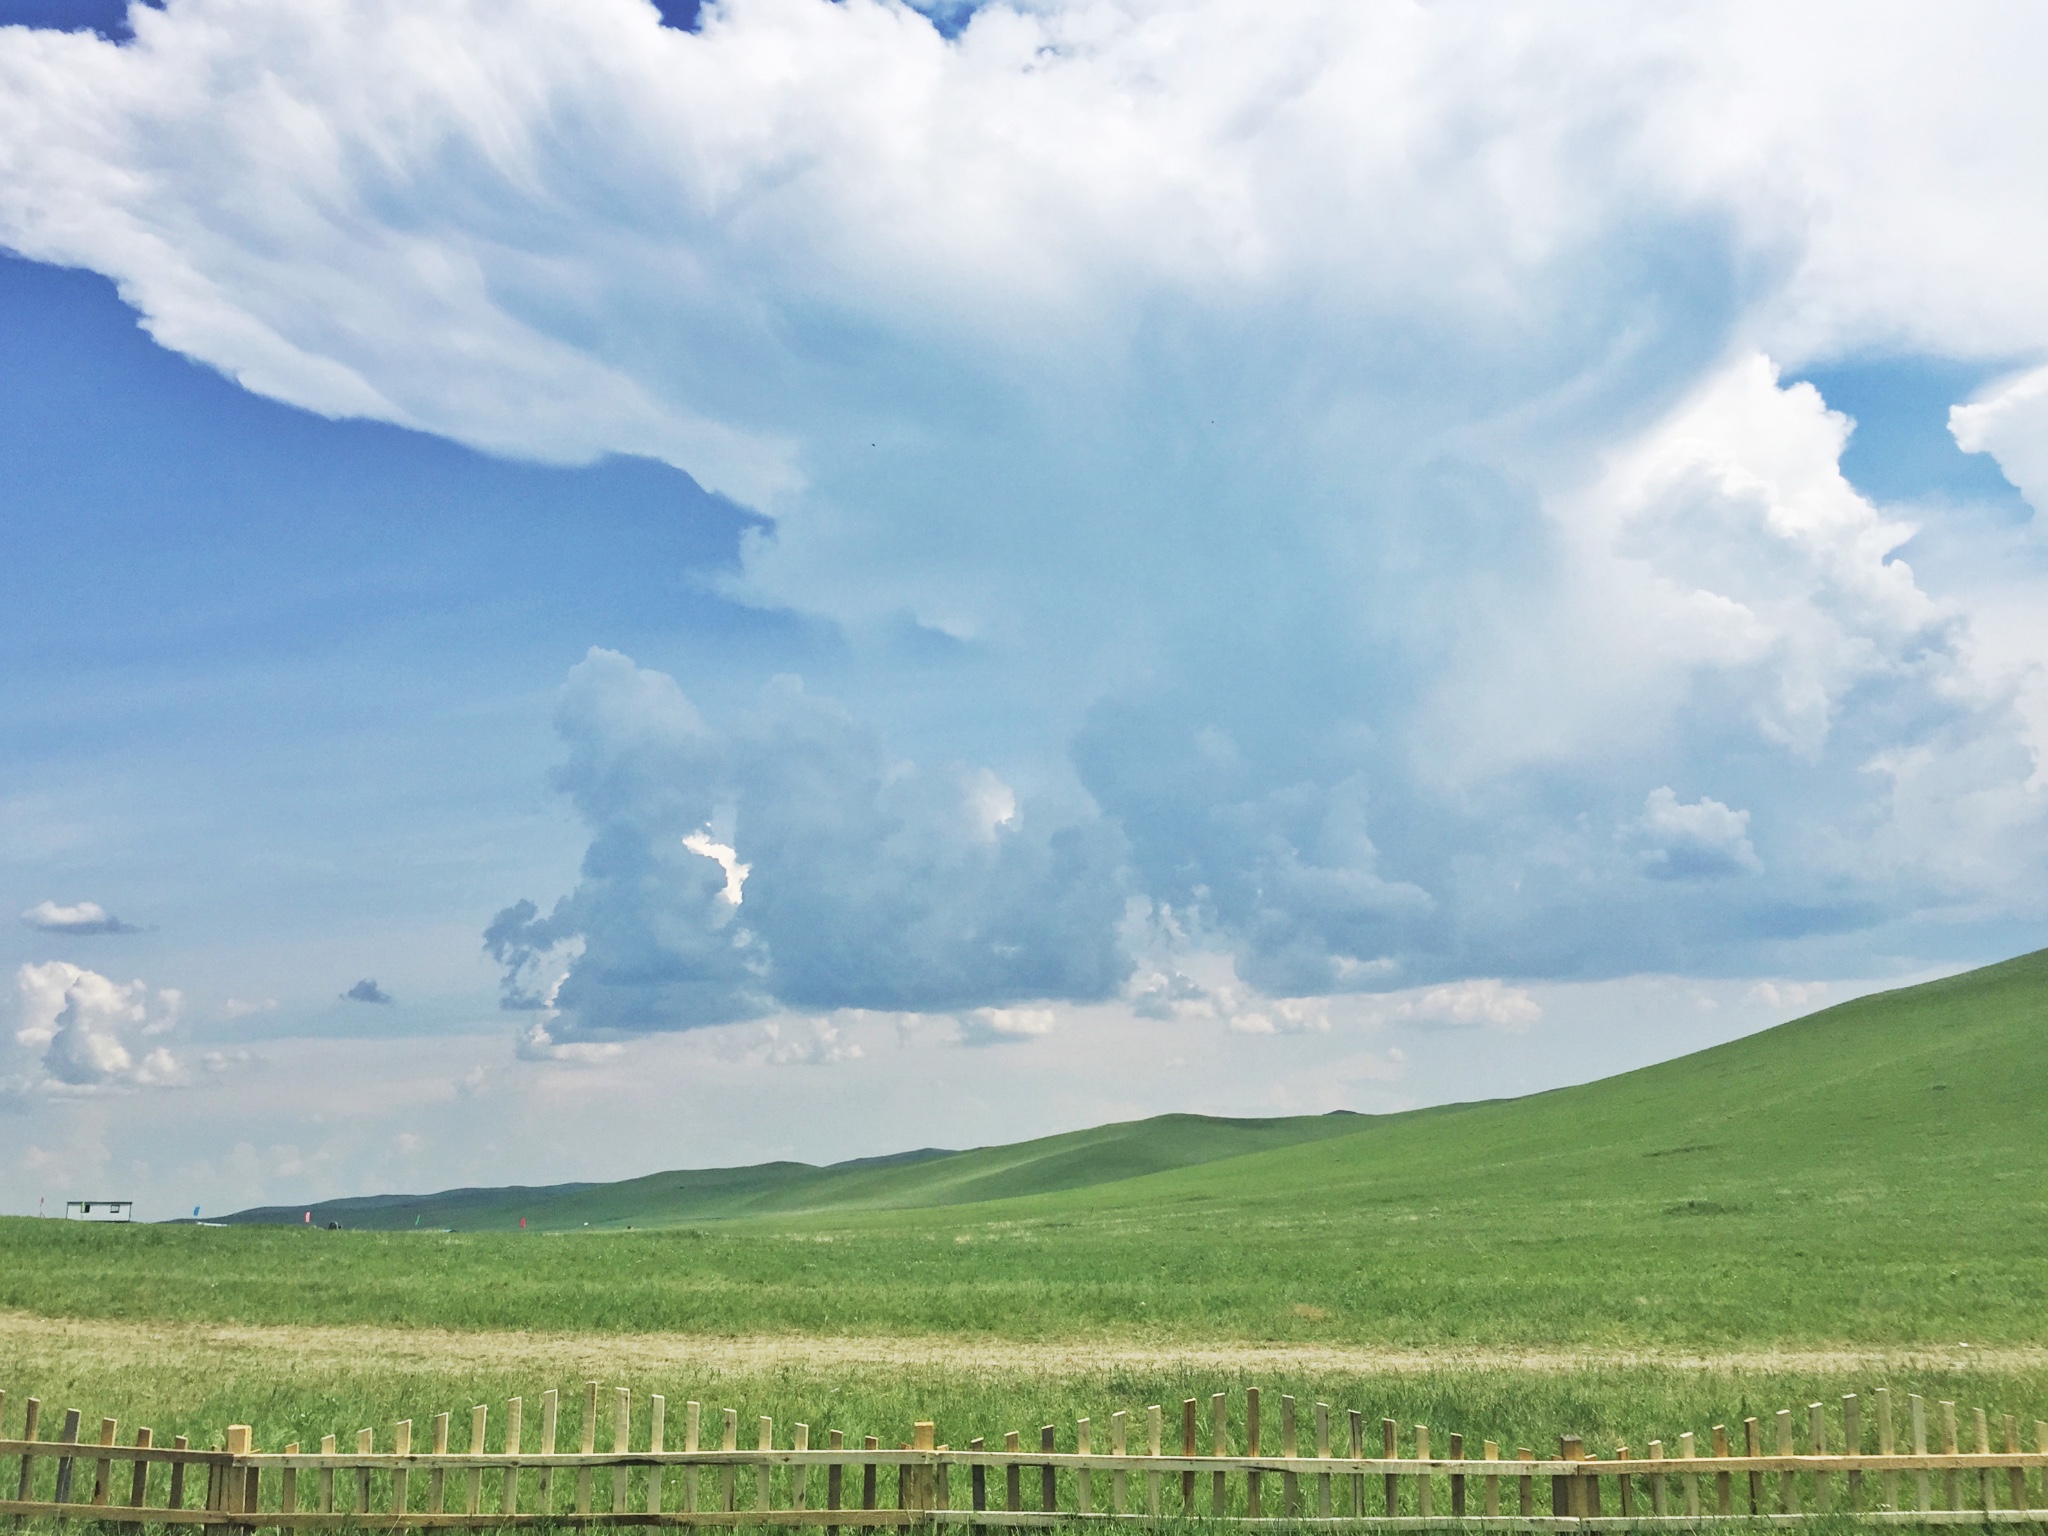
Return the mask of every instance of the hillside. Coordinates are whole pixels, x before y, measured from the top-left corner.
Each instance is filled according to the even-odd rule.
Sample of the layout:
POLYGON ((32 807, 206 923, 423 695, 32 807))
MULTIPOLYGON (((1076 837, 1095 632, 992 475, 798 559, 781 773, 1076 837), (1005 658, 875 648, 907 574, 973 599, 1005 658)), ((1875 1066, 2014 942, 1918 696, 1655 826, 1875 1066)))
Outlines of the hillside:
POLYGON ((449 1190, 427 1195, 390 1195, 251 1209, 221 1219, 222 1224, 295 1224, 310 1211, 315 1222, 365 1230, 517 1230, 523 1217, 531 1230, 665 1226, 746 1216, 938 1207, 1077 1189, 1348 1134, 1364 1117, 1340 1114, 1260 1120, 1171 1115, 972 1151, 928 1149, 820 1166, 784 1161, 736 1168, 669 1171, 615 1183, 449 1190))
MULTIPOLYGON (((1928 985, 1866 998, 1679 1060, 1555 1093, 1394 1116, 1248 1124, 1179 1117, 882 1167, 732 1171, 716 1196, 674 1174, 662 1210, 699 1214, 669 1229, 555 1238, 479 1230, 432 1236, 277 1229, 103 1228, 24 1220, 0 1222, 0 1304, 50 1314, 548 1330, 1320 1341, 1458 1347, 1933 1345, 2048 1344, 2048 951, 1928 985)), ((560 1202, 623 1198, 623 1185, 554 1194, 560 1202)))

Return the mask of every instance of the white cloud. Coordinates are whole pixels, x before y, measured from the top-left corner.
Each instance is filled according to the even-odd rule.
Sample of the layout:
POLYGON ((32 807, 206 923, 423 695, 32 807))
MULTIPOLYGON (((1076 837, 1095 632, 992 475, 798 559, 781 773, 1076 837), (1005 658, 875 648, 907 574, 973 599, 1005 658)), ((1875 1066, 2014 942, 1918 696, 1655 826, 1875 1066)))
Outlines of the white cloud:
POLYGON ((1052 1010, 1043 1008, 990 1008, 975 1009, 958 1019, 962 1044, 974 1046, 1019 1042, 1048 1035, 1055 1029, 1056 1015, 1052 1010))
POLYGON ((22 923, 45 932, 78 935, 103 934, 129 934, 140 930, 109 913, 97 903, 87 901, 65 906, 46 899, 21 913, 22 923))
POLYGON ((729 846, 714 842, 707 831, 697 831, 684 836, 682 845, 690 851, 711 859, 721 867, 725 878, 720 896, 730 906, 739 907, 743 900, 744 883, 752 867, 739 861, 735 850, 729 846))
POLYGON ((543 1062, 547 1061, 591 1065, 615 1059, 624 1054, 625 1046, 615 1041, 558 1041, 551 1030, 552 1015, 535 1021, 519 1033, 515 1052, 521 1060, 543 1062))
POLYGON ((1824 982, 1765 981, 1754 983, 1746 995, 1746 1000, 1774 1009, 1806 1009, 1824 999, 1830 990, 1829 984, 1824 982))
MULTIPOLYGON (((17 250, 110 273, 164 343, 288 400, 554 461, 614 451, 657 455, 774 513, 735 585, 741 597, 836 621, 858 660, 842 704, 780 684, 749 717, 705 724, 673 678, 587 663, 570 686, 564 782, 591 828, 591 867, 545 915, 528 903, 491 927, 508 1003, 547 1015, 531 1052, 597 1047, 616 1035, 843 1006, 972 1010, 1108 997, 1155 972, 1118 931, 1123 902, 1164 905, 1230 952, 1241 999, 1178 994, 1166 970, 1133 1006, 1314 1030, 1257 1000, 1502 976, 1850 964, 1883 931, 1886 944, 1952 944, 1959 913, 1995 925, 2043 916, 2041 634, 2022 623, 1994 654, 1964 594, 1924 579, 1904 557, 1945 532, 1872 503, 1840 473, 1850 423, 1778 367, 1897 347, 2010 359, 2048 351, 2048 187, 2038 63, 2048 19, 1923 7, 1671 6, 1623 25, 1603 6, 1064 1, 984 8, 956 42, 879 0, 724 0, 696 36, 663 29, 639 0, 378 0, 353 7, 184 0, 138 11, 127 48, 22 28, 0 33, 0 236, 17 250), (892 670, 881 634, 950 635, 946 661, 892 670)), ((2038 503, 2039 374, 1995 386, 1954 418, 1964 447, 1992 452, 2038 503)), ((2015 613, 2048 609, 2039 573, 2014 576, 2015 613)))
POLYGON ((828 1018, 792 1019, 767 1021, 759 1026, 762 1058, 768 1065, 825 1065, 862 1059, 864 1052, 860 1045, 845 1038, 839 1026, 828 1018))
POLYGON ((1698 879, 1761 871, 1763 867, 1748 835, 1750 812, 1731 808, 1707 796, 1694 803, 1680 802, 1670 786, 1654 789, 1646 799, 1643 816, 1635 828, 1646 873, 1658 879, 1698 879))
POLYGON ((13 1039, 24 1065, 17 1085, 61 1092, 109 1088, 166 1086, 184 1081, 185 1071, 165 1046, 155 1042, 175 1029, 182 1003, 180 993, 169 988, 152 992, 145 982, 117 983, 96 972, 60 961, 21 965, 16 972, 17 1016, 13 1039))
POLYGON ((230 997, 222 1005, 222 1015, 231 1020, 255 1016, 274 1011, 278 1008, 278 1000, 274 998, 248 999, 230 997))
POLYGON ((1094 818, 1066 824, 1051 816, 986 823, 987 776, 967 770, 924 771, 889 758, 871 732, 788 677, 771 683, 756 709, 724 731, 712 731, 672 680, 615 653, 593 650, 564 687, 556 722, 571 756, 559 778, 606 852, 545 918, 530 900, 501 912, 486 940, 505 970, 508 1006, 534 1007, 533 968, 571 943, 581 945, 551 996, 550 1037, 591 1039, 760 1018, 788 1008, 944 1010, 963 1003, 1109 995, 1122 978, 1115 927, 1124 907, 1114 835, 1094 818), (734 821, 733 843, 749 849, 745 908, 734 906, 726 863, 689 848, 716 808, 734 821))
POLYGON ((1500 979, 1482 978, 1427 988, 1410 994, 1397 994, 1376 1000, 1372 1012, 1379 1018, 1427 1025, 1461 1027, 1482 1026, 1517 1034, 1532 1028, 1543 1016, 1543 1008, 1525 988, 1505 984, 1500 979))
POLYGON ((2048 367, 2033 369, 1998 382, 1973 400, 1951 407, 1950 426, 1956 441, 1963 451, 1993 455, 2006 477, 2019 488, 2037 510, 2048 507, 2048 367))

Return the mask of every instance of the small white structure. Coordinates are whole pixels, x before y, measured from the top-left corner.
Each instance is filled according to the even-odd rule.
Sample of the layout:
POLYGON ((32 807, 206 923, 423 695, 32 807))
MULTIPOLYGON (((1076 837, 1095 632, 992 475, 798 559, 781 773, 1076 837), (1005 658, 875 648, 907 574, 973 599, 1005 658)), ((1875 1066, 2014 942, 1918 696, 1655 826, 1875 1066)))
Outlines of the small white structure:
POLYGON ((129 1200, 95 1200, 83 1201, 67 1201, 65 1213, 66 1219, 100 1222, 117 1222, 126 1223, 133 1221, 133 1202, 129 1200))

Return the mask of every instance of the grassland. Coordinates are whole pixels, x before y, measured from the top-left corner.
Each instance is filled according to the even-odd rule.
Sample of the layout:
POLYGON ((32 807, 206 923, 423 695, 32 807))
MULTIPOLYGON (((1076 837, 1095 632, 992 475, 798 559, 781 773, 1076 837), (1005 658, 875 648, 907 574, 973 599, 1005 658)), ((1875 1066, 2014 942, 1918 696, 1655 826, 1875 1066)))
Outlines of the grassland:
POLYGON ((1950 980, 1862 1000, 1678 1061, 1553 1094, 1354 1122, 1348 1133, 1034 1195, 907 1209, 835 1207, 607 1235, 326 1233, 272 1228, 119 1230, 17 1220, 0 1226, 0 1305, 55 1316, 617 1332, 1285 1342, 1478 1348, 1522 1346, 1676 1349, 2041 1342, 2048 1294, 2048 951, 1950 980))
POLYGON ((22 1393, 211 1444, 235 1420, 266 1446, 390 1422, 561 1387, 572 1442, 585 1378, 756 1414, 900 1442, 914 1418, 935 1418, 950 1441, 1055 1423, 1068 1447, 1074 1418, 1227 1391, 1250 1385, 1504 1443, 1550 1446, 1566 1431, 1606 1449, 1885 1386, 2022 1418, 2048 1417, 2048 1115, 2048 953, 1940 983, 1861 1001, 1677 1062, 1555 1094, 1346 1123, 1336 1133, 1245 1150, 1226 1128, 1183 1118, 989 1154, 934 1181, 941 1159, 854 1171, 837 1184, 777 1173, 761 1184, 792 1207, 649 1231, 404 1233, 0 1223, 0 1375, 13 1425, 22 1393), (1006 1199, 954 1200, 987 1178, 1011 1180, 1006 1199))
POLYGON ((658 1227, 753 1216, 930 1208, 1068 1191, 1349 1134, 1363 1117, 1340 1113, 1315 1117, 1244 1120, 1173 1114, 1008 1145, 963 1151, 927 1149, 821 1167, 792 1162, 703 1170, 673 1170, 615 1183, 449 1190, 427 1195, 382 1196, 253 1209, 222 1218, 227 1225, 294 1225, 308 1213, 318 1225, 334 1220, 353 1230, 452 1228, 466 1231, 548 1231, 658 1227))

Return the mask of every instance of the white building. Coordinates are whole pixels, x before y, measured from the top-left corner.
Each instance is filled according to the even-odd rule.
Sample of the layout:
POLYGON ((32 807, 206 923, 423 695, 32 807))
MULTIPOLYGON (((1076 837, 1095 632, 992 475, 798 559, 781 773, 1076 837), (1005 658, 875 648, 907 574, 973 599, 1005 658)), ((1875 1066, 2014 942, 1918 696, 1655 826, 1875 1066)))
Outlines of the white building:
POLYGON ((66 1219, 100 1222, 131 1222, 133 1218, 133 1202, 129 1200, 93 1200, 83 1201, 67 1201, 65 1212, 66 1219))

